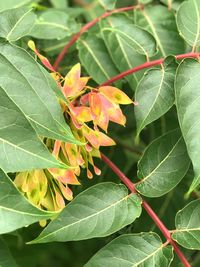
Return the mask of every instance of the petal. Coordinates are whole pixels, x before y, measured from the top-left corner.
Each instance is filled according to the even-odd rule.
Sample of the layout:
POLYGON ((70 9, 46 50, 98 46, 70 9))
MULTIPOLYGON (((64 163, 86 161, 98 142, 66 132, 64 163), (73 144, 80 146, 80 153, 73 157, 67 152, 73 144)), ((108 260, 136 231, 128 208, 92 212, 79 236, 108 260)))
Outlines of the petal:
POLYGON ((62 90, 65 97, 69 97, 76 96, 86 85, 89 79, 89 77, 80 77, 81 73, 81 67, 79 63, 72 67, 72 68, 68 73, 65 78, 64 86, 63 86, 62 90))
POLYGON ((99 138, 100 146, 111 146, 116 144, 113 139, 112 139, 103 133, 101 132, 99 132, 99 138))
POLYGON ((56 140, 54 144, 53 152, 52 153, 57 159, 58 157, 58 156, 60 149, 61 145, 61 141, 57 140, 56 140))
POLYGON ((73 193, 71 189, 66 185, 60 184, 59 187, 62 193, 66 200, 67 199, 69 201, 71 201, 73 198, 73 193))
POLYGON ((67 154, 69 162, 71 166, 76 166, 78 165, 77 161, 77 157, 78 153, 77 146, 73 144, 65 143, 65 150, 67 154))
POLYGON ((99 148, 99 144, 100 145, 98 132, 93 130, 92 129, 85 125, 84 125, 82 129, 83 134, 88 141, 90 142, 90 144, 96 148, 99 148))
POLYGON ((134 102, 123 92, 117 88, 116 87, 108 86, 104 86, 99 88, 99 91, 105 96, 112 102, 120 104, 130 104, 134 102))
POLYGON ((91 111, 89 107, 74 107, 71 103, 69 107, 72 114, 78 121, 83 122, 88 122, 92 120, 92 116, 91 111))
POLYGON ((90 93, 89 98, 90 106, 92 115, 94 119, 98 118, 100 115, 102 107, 101 103, 101 99, 100 99, 98 94, 96 93, 90 93))
POLYGON ((109 113, 109 120, 124 126, 126 122, 126 118, 123 114, 120 108, 119 107, 115 107, 115 109, 110 110, 109 113))

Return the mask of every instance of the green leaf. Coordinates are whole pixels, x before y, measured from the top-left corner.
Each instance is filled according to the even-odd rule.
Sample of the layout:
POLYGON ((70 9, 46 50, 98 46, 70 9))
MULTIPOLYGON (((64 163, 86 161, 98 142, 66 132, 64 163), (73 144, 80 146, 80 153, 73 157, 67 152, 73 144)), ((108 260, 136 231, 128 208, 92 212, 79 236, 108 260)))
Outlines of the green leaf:
POLYGON ((54 8, 60 9, 64 9, 68 7, 68 0, 50 0, 51 3, 54 8))
POLYGON ((179 130, 180 129, 169 132, 153 141, 147 148, 138 164, 138 176, 141 181, 136 185, 136 189, 143 195, 150 197, 159 197, 165 194, 174 188, 181 180, 185 175, 188 169, 190 164, 190 160, 187 154, 186 146, 179 130))
POLYGON ((65 12, 57 10, 53 9, 55 10, 48 10, 43 12, 38 18, 34 26, 29 34, 30 35, 36 38, 43 39, 61 39, 72 34, 73 33, 78 31, 79 30, 79 26, 73 18, 72 18, 65 12))
POLYGON ((177 24, 180 35, 182 36, 189 45, 193 46, 193 49, 200 45, 200 29, 199 25, 200 15, 200 0, 190 0, 188 1, 184 1, 180 6, 177 13, 177 24))
POLYGON ((167 5, 170 10, 171 8, 175 10, 177 10, 182 2, 182 0, 160 0, 161 2, 167 5))
POLYGON ((141 199, 135 194, 128 194, 127 188, 123 185, 119 185, 109 182, 94 185, 77 196, 72 202, 68 204, 55 220, 50 223, 39 236, 39 237, 29 243, 43 243, 57 241, 66 241, 90 239, 90 238, 107 236, 119 230, 125 226, 131 223, 141 215, 141 199))
MULTIPOLYGON (((156 52, 156 44, 155 40, 151 34, 144 30, 133 24, 133 21, 126 16, 122 14, 115 14, 106 19, 101 20, 100 24, 103 37, 105 43, 107 47, 111 57, 116 66, 120 72, 130 69, 147 61, 147 57, 153 56, 156 52)), ((142 73, 133 74, 126 77, 133 91, 138 82, 141 77, 142 73)))
POLYGON ((188 249, 200 250, 200 238, 199 240, 200 232, 200 199, 191 202, 181 210, 177 213, 175 221, 176 223, 176 229, 173 233, 172 238, 177 241, 180 245, 188 249))
POLYGON ((30 169, 34 169, 55 167, 63 167, 50 153, 40 139, 39 139, 31 125, 22 112, 9 97, 5 92, 3 88, 0 87, 0 152, 0 164, 2 169, 6 172, 11 172, 22 171, 30 169))
POLYGON ((0 13, 0 26, 1 24, 0 31, 0 37, 2 37, 8 40, 9 41, 15 41, 28 34, 33 26, 35 22, 36 16, 31 10, 32 9, 23 7, 21 8, 13 9, 4 11, 0 13))
POLYGON ((102 267, 100 266, 109 267, 143 267, 141 266, 149 267, 158 266, 167 267, 169 266, 173 258, 172 246, 164 247, 160 238, 156 233, 141 233, 139 234, 131 234, 123 235, 113 240, 100 250, 86 263, 85 267, 102 267))
POLYGON ((18 267, 11 254, 6 244, 2 238, 0 238, 0 266, 3 267, 18 267))
POLYGON ((0 234, 8 233, 17 229, 31 224, 40 220, 45 220, 50 218, 53 216, 57 215, 57 213, 43 211, 34 206, 30 203, 28 201, 18 190, 7 175, 2 171, 0 169, 0 234))
POLYGON ((49 83, 41 69, 40 65, 24 50, 16 46, 4 42, 0 42, 0 85, 13 102, 19 107, 35 129, 39 135, 48 137, 54 139, 58 139, 69 142, 75 142, 75 140, 68 125, 66 124, 57 99, 49 83))
POLYGON ((137 1, 141 4, 147 4, 153 2, 153 0, 139 0, 137 1))
POLYGON ((200 71, 200 63, 194 59, 189 59, 189 58, 182 61, 177 70, 175 84, 175 94, 177 110, 178 117, 181 130, 186 143, 187 149, 193 165, 195 176, 191 186, 189 190, 189 193, 193 191, 200 183, 200 152, 199 154, 200 148, 200 108, 199 110, 200 102, 200 85, 199 81, 200 71))
POLYGON ((104 82, 114 76, 118 74, 118 71, 109 55, 109 54, 102 39, 101 39, 97 37, 93 34, 86 34, 79 39, 78 45, 79 55, 81 62, 81 63, 85 68, 90 76, 99 84, 103 83, 104 82))
POLYGON ((143 130, 145 126, 156 120, 166 113, 172 106, 174 103, 174 86, 175 72, 177 65, 173 57, 168 57, 165 61, 161 68, 154 68, 146 72, 143 77, 140 81, 137 87, 135 95, 135 101, 139 103, 135 108, 135 112, 137 128, 137 136, 143 130))
MULTIPOLYGON (((34 1, 32 0, 7 0, 3 1, 0 1, 0 11, 1 11, 9 9, 17 8, 28 4, 34 1)), ((35 0, 34 2, 36 2, 35 0)))
POLYGON ((148 6, 142 9, 135 11, 135 20, 137 25, 148 31, 153 35, 156 40, 158 47, 159 51, 159 55, 156 56, 160 57, 162 56, 165 57, 171 54, 178 54, 183 53, 184 49, 184 43, 178 32, 174 14, 165 7, 160 5, 154 6, 148 6))
POLYGON ((101 5, 107 10, 111 10, 114 9, 116 2, 116 0, 98 0, 101 5))

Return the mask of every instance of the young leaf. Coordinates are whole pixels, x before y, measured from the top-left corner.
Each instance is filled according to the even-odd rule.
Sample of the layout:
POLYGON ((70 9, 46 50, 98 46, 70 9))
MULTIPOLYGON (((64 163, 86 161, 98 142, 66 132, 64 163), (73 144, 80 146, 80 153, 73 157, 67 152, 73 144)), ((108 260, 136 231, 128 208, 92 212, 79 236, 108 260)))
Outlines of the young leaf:
POLYGON ((0 37, 2 37, 8 40, 9 41, 15 41, 28 34, 33 26, 35 22, 36 18, 36 15, 32 12, 33 11, 29 8, 21 7, 23 8, 12 9, 4 11, 0 13, 0 26, 1 24, 0 31, 0 37))
POLYGON ((69 203, 55 220, 51 222, 37 238, 29 243, 43 243, 57 241, 66 241, 90 239, 90 238, 107 236, 119 230, 125 226, 131 223, 141 215, 141 199, 135 194, 128 194, 127 188, 123 185, 119 185, 109 182, 101 183, 91 187, 80 194, 70 203, 69 203))
POLYGON ((184 38, 187 43, 193 47, 193 50, 198 46, 200 45, 200 29, 199 25, 200 15, 200 1, 198 0, 187 0, 189 1, 184 1, 179 8, 177 14, 177 24, 180 35, 184 38))
POLYGON ((6 244, 2 238, 0 238, 0 266, 3 267, 18 267, 11 254, 6 244))
POLYGON ((171 54, 181 54, 184 50, 184 43, 182 39, 179 35, 177 28, 174 14, 165 7, 160 5, 154 6, 148 6, 143 9, 137 10, 135 12, 136 24, 144 29, 148 31, 153 35, 156 40, 159 49, 159 53, 158 57, 165 57, 171 54))
POLYGON ((8 233, 22 227, 29 225, 33 223, 42 220, 46 220, 58 214, 56 213, 43 211, 37 208, 30 203, 28 201, 18 190, 7 175, 2 171, 0 169, 0 234, 8 233))
POLYGON ((200 250, 200 238, 199 240, 200 232, 200 215, 199 217, 200 211, 200 199, 191 202, 176 214, 176 229, 171 237, 179 243, 179 244, 188 249, 200 250))
POLYGON ((0 79, 0 85, 13 102, 19 107, 35 129, 39 135, 70 142, 76 142, 71 132, 69 127, 65 122, 58 102, 55 95, 39 65, 26 51, 16 46, 4 42, 0 42, 0 70, 1 74, 0 79))
POLYGON ((99 84, 103 83, 104 82, 114 76, 118 74, 118 71, 109 55, 109 54, 102 39, 101 39, 97 37, 93 34, 85 34, 79 39, 78 46, 79 56, 82 64, 85 68, 91 77, 99 84))
MULTIPOLYGON (((122 14, 115 14, 106 19, 100 21, 100 25, 104 41, 107 47, 111 57, 116 66, 120 72, 130 69, 145 62, 147 56, 149 57, 155 54, 157 50, 155 40, 151 34, 135 25, 134 25, 132 20, 122 14)), ((125 77, 129 82, 132 89, 134 90, 142 74, 140 72, 139 74, 135 74, 125 77)))
POLYGON ((38 137, 35 132, 30 123, 26 118, 22 112, 16 105, 8 96, 0 86, 0 152, 0 164, 2 169, 6 172, 11 172, 22 171, 30 169, 57 167, 63 167, 50 153, 45 146, 38 137))
POLYGON ((143 77, 140 81, 137 87, 135 97, 135 101, 139 103, 135 107, 135 112, 137 127, 137 136, 143 130, 145 126, 156 120, 166 113, 172 106, 174 103, 174 86, 175 72, 177 65, 173 57, 168 57, 163 64, 160 69, 156 68, 150 70, 145 73, 143 77))
POLYGON ((38 18, 34 26, 29 34, 30 35, 36 38, 43 39, 61 39, 72 34, 73 33, 78 31, 79 30, 79 26, 74 19, 73 19, 65 12, 57 10, 47 10, 42 13, 38 18))
POLYGON ((85 267, 102 267, 100 266, 109 267, 125 267, 156 266, 169 267, 173 257, 172 247, 168 246, 164 247, 160 238, 156 233, 152 233, 129 234, 121 236, 113 240, 100 250, 86 263, 85 267))
POLYGON ((158 197, 168 192, 176 186, 185 175, 189 167, 190 160, 187 154, 186 146, 179 130, 173 130, 162 136, 153 141, 147 148, 138 164, 138 177, 142 180, 136 185, 136 189, 142 194, 149 197, 158 197))
POLYGON ((189 193, 193 191, 200 183, 200 153, 199 155, 200 147, 200 108, 199 110, 200 102, 200 85, 199 81, 200 71, 200 63, 194 59, 189 59, 189 58, 182 61, 177 70, 176 76, 175 87, 175 96, 176 100, 177 112, 181 130, 186 143, 187 149, 193 165, 195 176, 191 186, 189 190, 189 193))

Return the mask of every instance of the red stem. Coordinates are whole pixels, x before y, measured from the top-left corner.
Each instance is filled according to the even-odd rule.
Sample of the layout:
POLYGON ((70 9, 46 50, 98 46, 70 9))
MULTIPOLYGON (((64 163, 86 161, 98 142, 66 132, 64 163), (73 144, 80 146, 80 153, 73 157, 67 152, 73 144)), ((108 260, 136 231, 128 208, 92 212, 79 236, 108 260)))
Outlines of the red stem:
MULTIPOLYGON (((151 61, 149 61, 142 64, 133 68, 123 72, 113 77, 102 84, 99 86, 104 86, 112 84, 112 83, 121 79, 124 78, 124 77, 136 72, 150 67, 162 64, 164 62, 164 58, 162 58, 157 60, 151 61)), ((189 53, 181 54, 174 57, 178 60, 183 59, 189 57, 195 58, 199 58, 200 57, 200 53, 191 52, 189 53)))
POLYGON ((131 10, 136 9, 141 7, 141 5, 135 5, 137 6, 133 6, 125 7, 113 10, 105 13, 91 21, 84 25, 80 30, 80 31, 75 34, 64 47, 56 59, 54 64, 53 67, 57 70, 59 66, 60 63, 71 47, 78 39, 82 34, 92 27, 102 19, 107 17, 113 14, 113 13, 117 13, 131 10))
MULTIPOLYGON (((170 231, 169 231, 163 223, 152 209, 148 204, 147 202, 143 200, 142 203, 142 205, 143 207, 152 219, 163 234, 167 240, 172 246, 173 247, 175 252, 184 266, 187 267, 191 267, 191 266, 179 248, 174 240, 172 240, 170 231)), ((127 177, 125 175, 113 162, 102 153, 101 152, 101 157, 102 159, 112 170, 120 179, 129 189, 130 191, 134 193, 138 193, 135 188, 135 184, 131 182, 131 180, 127 177)))

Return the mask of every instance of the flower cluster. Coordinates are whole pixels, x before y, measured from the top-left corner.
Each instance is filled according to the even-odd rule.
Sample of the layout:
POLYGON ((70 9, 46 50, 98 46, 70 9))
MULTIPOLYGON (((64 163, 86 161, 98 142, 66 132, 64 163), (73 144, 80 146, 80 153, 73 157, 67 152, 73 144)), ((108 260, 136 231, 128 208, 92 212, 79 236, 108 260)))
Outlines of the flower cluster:
POLYGON ((80 183, 77 177, 80 176, 81 168, 86 168, 87 178, 92 178, 93 174, 90 168, 92 167, 95 174, 100 175, 101 171, 94 163, 93 157, 100 157, 100 152, 99 150, 101 146, 110 146, 115 145, 114 140, 107 136, 108 125, 110 121, 120 124, 124 126, 126 122, 126 118, 123 114, 119 104, 133 104, 134 102, 124 93, 115 87, 109 86, 104 86, 97 88, 93 88, 87 85, 89 77, 81 77, 81 69, 80 64, 77 64, 63 77, 54 70, 48 59, 41 55, 35 47, 34 43, 30 40, 29 45, 39 58, 45 67, 51 71, 51 75, 56 81, 64 97, 59 99, 64 116, 66 121, 69 125, 74 136, 79 142, 79 144, 68 143, 58 140, 55 141, 47 139, 45 143, 54 156, 59 160, 71 167, 70 169, 60 169, 36 170, 29 172, 20 173, 15 177, 15 182, 18 187, 25 195, 29 200, 39 207, 49 210, 61 210, 65 205, 65 199, 69 201, 73 199, 73 194, 68 185, 78 185, 80 183))

